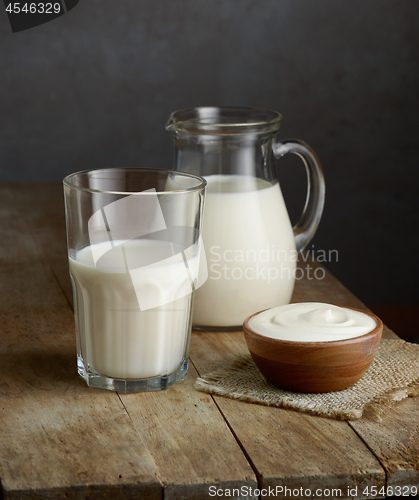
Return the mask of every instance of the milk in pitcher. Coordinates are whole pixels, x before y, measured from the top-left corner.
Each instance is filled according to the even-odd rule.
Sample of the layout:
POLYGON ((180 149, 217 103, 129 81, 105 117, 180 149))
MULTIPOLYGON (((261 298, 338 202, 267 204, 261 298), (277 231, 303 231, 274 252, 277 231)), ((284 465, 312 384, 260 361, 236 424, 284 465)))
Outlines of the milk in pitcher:
POLYGON ((194 325, 202 327, 235 327, 240 326, 249 315, 260 310, 288 303, 291 297, 294 284, 297 255, 293 231, 278 182, 273 184, 261 179, 239 175, 211 175, 206 177, 207 185, 203 229, 202 233, 208 268, 208 278, 204 285, 196 290, 194 299, 193 320, 194 325))

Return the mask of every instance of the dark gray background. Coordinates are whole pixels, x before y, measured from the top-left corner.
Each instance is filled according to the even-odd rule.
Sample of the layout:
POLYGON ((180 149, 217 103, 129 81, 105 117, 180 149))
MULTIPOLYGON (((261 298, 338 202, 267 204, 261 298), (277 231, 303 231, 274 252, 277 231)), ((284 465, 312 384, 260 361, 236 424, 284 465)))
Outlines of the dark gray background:
MULTIPOLYGON (((12 34, 5 11, 0 14, 0 182, 32 182, 59 181, 68 173, 82 169, 121 166, 171 167, 172 163, 172 137, 163 129, 168 114, 175 109, 200 105, 250 105, 276 109, 284 115, 280 138, 296 137, 307 141, 317 152, 323 164, 327 186, 327 198, 323 220, 313 242, 315 251, 337 249, 340 260, 327 266, 367 304, 419 304, 418 240, 419 20, 418 0, 131 0, 81 0, 75 8, 61 18, 29 30, 12 34)), ((281 183, 294 223, 304 199, 304 171, 297 161, 285 160, 280 168, 281 183)))

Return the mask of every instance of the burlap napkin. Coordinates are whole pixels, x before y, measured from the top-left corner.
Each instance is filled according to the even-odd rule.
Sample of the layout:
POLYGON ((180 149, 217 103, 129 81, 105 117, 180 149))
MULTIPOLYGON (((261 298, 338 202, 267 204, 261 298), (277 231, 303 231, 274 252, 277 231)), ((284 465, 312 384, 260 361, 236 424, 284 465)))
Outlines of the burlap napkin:
POLYGON ((355 385, 342 391, 317 394, 291 392, 279 389, 265 380, 254 363, 250 355, 240 356, 231 364, 196 379, 195 388, 201 391, 253 403, 291 409, 319 416, 343 420, 354 420, 366 415, 378 416, 387 408, 408 397, 419 396, 419 344, 414 344, 399 340, 382 340, 376 356, 366 373, 355 385))

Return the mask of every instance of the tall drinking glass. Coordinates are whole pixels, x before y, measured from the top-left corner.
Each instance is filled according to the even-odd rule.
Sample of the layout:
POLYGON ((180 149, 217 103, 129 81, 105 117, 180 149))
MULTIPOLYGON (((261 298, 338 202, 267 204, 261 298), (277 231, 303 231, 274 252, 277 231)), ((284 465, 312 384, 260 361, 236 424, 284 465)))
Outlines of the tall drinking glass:
POLYGON ((198 272, 200 263, 200 230, 206 181, 195 175, 171 171, 134 168, 111 168, 73 173, 63 180, 64 188, 69 266, 74 296, 78 372, 86 381, 89 386, 119 391, 124 393, 165 389, 186 377, 187 373, 191 323, 192 292, 199 284, 198 272))

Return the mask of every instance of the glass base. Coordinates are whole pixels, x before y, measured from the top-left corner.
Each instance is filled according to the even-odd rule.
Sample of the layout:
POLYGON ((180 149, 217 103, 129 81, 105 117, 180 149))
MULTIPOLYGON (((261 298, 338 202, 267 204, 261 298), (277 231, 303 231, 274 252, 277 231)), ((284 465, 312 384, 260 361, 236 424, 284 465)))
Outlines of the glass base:
POLYGON ((111 390, 127 394, 127 393, 144 392, 166 390, 174 384, 187 378, 188 360, 185 358, 178 368, 171 374, 148 378, 138 379, 119 379, 108 377, 97 372, 89 365, 85 368, 83 359, 78 355, 77 362, 79 375, 86 381, 89 387, 111 390))

